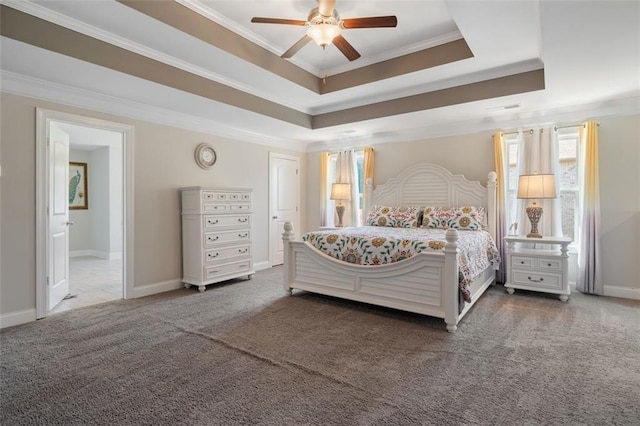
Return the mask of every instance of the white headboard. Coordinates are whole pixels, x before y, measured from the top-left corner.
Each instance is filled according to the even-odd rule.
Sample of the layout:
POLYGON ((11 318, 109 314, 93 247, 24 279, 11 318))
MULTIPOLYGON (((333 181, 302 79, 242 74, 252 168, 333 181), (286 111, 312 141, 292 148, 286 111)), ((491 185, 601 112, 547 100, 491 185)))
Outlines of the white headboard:
POLYGON ((484 206, 487 212, 486 228, 495 239, 496 213, 496 173, 490 171, 486 188, 479 181, 468 181, 463 175, 454 175, 443 167, 432 163, 423 163, 415 165, 403 170, 398 176, 390 179, 385 183, 377 186, 374 191, 371 181, 366 182, 367 200, 366 212, 368 213, 373 205, 402 206, 463 206, 467 205, 476 206, 484 206))

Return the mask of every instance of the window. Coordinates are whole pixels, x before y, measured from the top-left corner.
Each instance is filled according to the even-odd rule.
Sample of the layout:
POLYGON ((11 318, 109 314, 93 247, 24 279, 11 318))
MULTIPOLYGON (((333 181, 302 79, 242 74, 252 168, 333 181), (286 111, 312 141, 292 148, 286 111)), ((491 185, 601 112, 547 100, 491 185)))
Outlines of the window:
POLYGON ((558 134, 558 155, 560 172, 557 178, 561 205, 562 225, 563 235, 571 237, 573 241, 577 241, 579 220, 578 219, 579 180, 578 176, 579 144, 579 137, 577 132, 573 133, 565 134, 558 134))
MULTIPOLYGON (((556 180, 559 192, 558 197, 560 201, 561 215, 561 224, 563 236, 571 237, 576 245, 577 244, 579 221, 579 180, 578 176, 579 166, 579 136, 576 128, 558 129, 556 146, 559 163, 559 171, 556 180)), ((506 191, 507 227, 518 221, 517 214, 517 196, 520 154, 517 134, 506 135, 505 141, 506 145, 506 163, 507 186, 506 191)), ((528 224, 519 224, 518 233, 526 233, 525 229, 528 224)))
MULTIPOLYGON (((507 161, 507 196, 506 204, 507 208, 507 223, 509 227, 518 221, 516 216, 517 212, 517 196, 519 172, 518 165, 518 134, 507 135, 506 145, 507 153, 506 157, 507 161)), ((519 232, 522 233, 524 230, 520 228, 519 232)), ((510 232, 516 232, 512 228, 510 232)))
MULTIPOLYGON (((364 222, 365 207, 364 204, 364 149, 353 150, 355 164, 355 168, 357 175, 357 200, 352 204, 358 208, 358 222, 355 226, 361 226, 364 222)), ((328 169, 326 174, 327 178, 326 187, 328 190, 326 196, 327 216, 327 226, 334 226, 335 218, 335 201, 329 199, 331 190, 331 185, 337 181, 337 167, 338 153, 330 153, 327 165, 328 169)))

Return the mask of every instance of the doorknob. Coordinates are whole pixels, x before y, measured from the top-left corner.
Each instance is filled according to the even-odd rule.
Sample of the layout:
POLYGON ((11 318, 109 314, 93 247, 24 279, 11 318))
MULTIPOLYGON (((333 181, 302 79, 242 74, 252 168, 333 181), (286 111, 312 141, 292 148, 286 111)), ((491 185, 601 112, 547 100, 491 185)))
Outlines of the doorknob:
POLYGON ((278 216, 273 216, 272 219, 278 219, 278 216))
POLYGON ((67 226, 74 225, 74 222, 73 221, 70 221, 66 222, 66 224, 67 226))

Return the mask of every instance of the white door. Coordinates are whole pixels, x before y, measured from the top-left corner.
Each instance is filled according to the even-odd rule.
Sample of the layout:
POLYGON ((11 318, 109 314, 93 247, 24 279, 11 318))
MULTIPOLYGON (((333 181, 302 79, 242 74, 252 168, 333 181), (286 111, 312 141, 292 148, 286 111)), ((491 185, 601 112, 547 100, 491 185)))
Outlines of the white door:
POLYGON ((284 249, 282 237, 284 222, 292 222, 295 235, 299 235, 299 158, 282 154, 270 153, 270 258, 272 266, 282 264, 284 257, 284 249))
POLYGON ((68 228, 70 224, 69 219, 69 135, 64 132, 51 122, 48 135, 49 145, 48 154, 49 176, 48 218, 49 230, 48 238, 49 252, 47 273, 48 293, 48 304, 47 311, 53 309, 69 292, 69 284, 68 280, 69 266, 68 254, 69 242, 69 235, 68 228))

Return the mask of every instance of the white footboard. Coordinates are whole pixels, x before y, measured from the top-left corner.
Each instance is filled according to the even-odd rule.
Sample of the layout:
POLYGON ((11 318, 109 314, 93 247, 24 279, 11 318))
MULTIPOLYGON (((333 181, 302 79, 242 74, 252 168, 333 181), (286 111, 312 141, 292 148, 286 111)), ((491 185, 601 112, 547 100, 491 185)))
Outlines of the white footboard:
POLYGON ((356 265, 337 260, 320 252, 306 242, 293 240, 293 231, 291 223, 286 222, 284 226, 284 288, 290 295, 293 288, 432 316, 445 319, 449 332, 454 332, 461 317, 458 311, 459 286, 458 282, 457 247, 458 233, 454 228, 446 232, 447 242, 442 253, 421 253, 401 262, 377 266, 368 266, 356 265))

